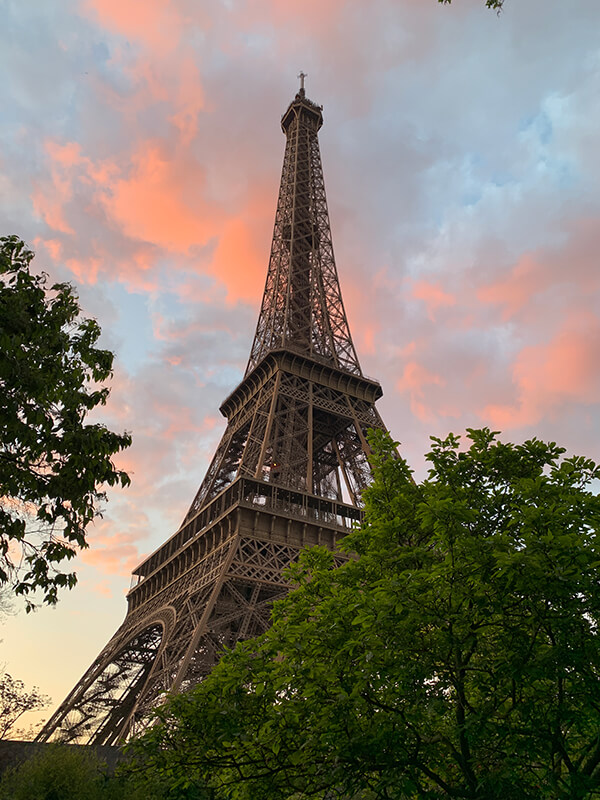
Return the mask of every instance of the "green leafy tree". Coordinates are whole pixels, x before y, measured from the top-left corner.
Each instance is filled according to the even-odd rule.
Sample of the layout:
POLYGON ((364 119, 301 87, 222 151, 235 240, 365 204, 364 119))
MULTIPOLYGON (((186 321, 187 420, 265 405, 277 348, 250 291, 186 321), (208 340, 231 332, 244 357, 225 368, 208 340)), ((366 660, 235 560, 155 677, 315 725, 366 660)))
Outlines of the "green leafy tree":
POLYGON ((7 770, 0 778, 0 800, 207 800, 207 795, 192 788, 183 790, 171 776, 144 775, 140 774, 121 775, 121 768, 117 766, 116 775, 92 749, 84 746, 45 744, 32 756, 20 764, 7 770))
POLYGON ((99 504, 105 497, 103 487, 129 484, 128 474, 115 468, 111 457, 131 443, 130 435, 113 433, 100 423, 85 423, 88 412, 105 403, 110 390, 102 384, 112 375, 113 353, 95 347, 101 331, 95 319, 81 319, 79 302, 72 286, 63 282, 47 288, 47 277, 29 271, 33 253, 15 236, 0 238, 0 585, 12 585, 16 593, 27 596, 39 589, 45 602, 56 603, 59 587, 75 585, 75 574, 60 571, 59 563, 74 556, 78 548, 86 547, 86 528, 100 512, 99 504))
POLYGON ((122 800, 126 797, 130 800, 135 800, 124 793, 120 780, 108 775, 105 764, 97 758, 93 751, 87 751, 82 747, 59 745, 45 745, 35 755, 18 766, 7 770, 0 781, 0 800, 122 800))
POLYGON ((433 440, 428 478, 416 484, 405 462, 395 456, 394 443, 378 434, 372 438, 374 483, 366 493, 366 523, 343 541, 348 560, 335 570, 332 554, 322 547, 305 551, 288 575, 298 587, 274 607, 272 628, 260 638, 238 645, 193 692, 172 697, 157 713, 157 723, 133 746, 132 770, 164 776, 206 792, 206 797, 250 800, 315 798, 523 800, 600 798, 600 553, 599 549, 600 499, 590 490, 600 471, 590 459, 565 457, 563 448, 534 439, 519 445, 505 444, 487 429, 469 431, 470 446, 464 451, 455 435, 433 440))

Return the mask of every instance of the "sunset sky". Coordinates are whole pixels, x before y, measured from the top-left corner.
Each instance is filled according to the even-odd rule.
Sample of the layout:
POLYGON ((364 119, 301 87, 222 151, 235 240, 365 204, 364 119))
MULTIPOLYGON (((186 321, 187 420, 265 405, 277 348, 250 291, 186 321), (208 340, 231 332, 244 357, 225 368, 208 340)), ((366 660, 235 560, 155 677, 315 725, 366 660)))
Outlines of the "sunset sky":
POLYGON ((533 436, 557 441, 571 451, 599 458, 600 344, 600 5, 597 0, 508 0, 499 17, 480 0, 455 0, 451 6, 420 0, 0 0, 0 235, 19 234, 36 252, 35 267, 77 285, 84 314, 99 319, 103 344, 117 353, 111 397, 102 419, 114 429, 131 431, 135 443, 117 462, 132 474, 131 488, 111 492, 103 519, 90 530, 90 547, 78 560, 79 585, 53 608, 11 616, 0 631, 0 662, 5 670, 61 701, 122 621, 130 573, 137 562, 176 530, 193 497, 225 426, 217 407, 241 378, 247 359, 265 279, 285 140, 278 121, 298 88, 297 73, 304 69, 308 97, 325 107, 320 139, 337 264, 348 317, 364 372, 382 382, 381 414, 418 476, 424 475, 428 437, 488 425, 515 442, 533 436))

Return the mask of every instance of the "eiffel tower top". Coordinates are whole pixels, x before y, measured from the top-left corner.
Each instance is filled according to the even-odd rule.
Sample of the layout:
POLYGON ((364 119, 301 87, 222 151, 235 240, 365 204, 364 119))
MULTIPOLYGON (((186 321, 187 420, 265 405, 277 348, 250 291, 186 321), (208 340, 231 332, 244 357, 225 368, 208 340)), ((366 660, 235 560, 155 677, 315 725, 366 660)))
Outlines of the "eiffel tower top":
POLYGON ((256 331, 246 372, 247 376, 269 352, 280 349, 291 350, 357 375, 362 374, 350 333, 341 295, 334 255, 317 133, 323 124, 322 107, 307 99, 304 86, 305 73, 300 72, 301 87, 281 119, 281 125, 286 137, 286 145, 267 278, 256 331))
POLYGON ((301 87, 281 119, 286 145, 267 278, 255 334, 244 378, 219 408, 229 424, 185 520, 189 521, 238 479, 248 478, 316 496, 348 501, 355 507, 360 506, 360 494, 369 481, 367 429, 384 427, 373 403, 383 394, 380 385, 362 373, 349 330, 336 270, 317 133, 323 124, 322 107, 305 97, 304 73, 300 73, 301 87))

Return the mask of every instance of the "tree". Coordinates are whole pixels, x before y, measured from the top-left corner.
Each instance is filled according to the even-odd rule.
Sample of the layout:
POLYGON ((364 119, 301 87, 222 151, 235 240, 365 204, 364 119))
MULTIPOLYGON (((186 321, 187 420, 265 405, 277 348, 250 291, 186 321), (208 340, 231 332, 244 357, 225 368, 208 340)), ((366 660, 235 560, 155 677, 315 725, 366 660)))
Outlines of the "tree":
POLYGON ((50 700, 47 696, 41 694, 35 686, 32 690, 27 690, 24 683, 8 674, 0 674, 0 740, 9 738, 22 733, 16 731, 15 727, 20 718, 27 712, 40 710, 49 704, 50 700))
POLYGON ((589 458, 565 458, 563 448, 534 439, 519 445, 504 444, 489 429, 468 431, 470 446, 463 451, 457 436, 433 440, 428 479, 416 484, 405 462, 395 457, 394 444, 379 433, 372 438, 374 482, 365 494, 366 522, 342 542, 348 561, 334 569, 334 556, 323 547, 305 551, 288 575, 298 587, 274 606, 272 628, 260 638, 239 645, 190 693, 171 697, 157 713, 157 722, 133 745, 133 770, 151 770, 184 786, 203 787, 207 797, 251 800, 321 798, 523 800, 600 798, 600 616, 599 547, 600 499, 589 490, 600 470, 589 458))
MULTIPOLYGON (((496 10, 499 14, 502 9, 504 4, 504 0, 485 0, 485 4, 487 8, 496 10)), ((450 4, 453 0, 438 0, 439 3, 444 4, 450 4)))
MULTIPOLYGON (((0 741, 8 738, 31 739, 35 735, 38 726, 34 726, 25 731, 15 727, 23 715, 28 712, 40 710, 49 704, 50 699, 44 695, 35 687, 31 690, 27 690, 23 682, 14 678, 7 673, 0 672, 0 741)), ((0 624, 4 623, 4 618, 15 613, 11 597, 6 589, 0 591, 0 624)), ((0 670, 4 669, 6 665, 1 665, 0 670)))
POLYGON ((95 319, 82 319, 77 296, 72 286, 63 282, 47 288, 47 276, 29 272, 33 253, 15 236, 0 238, 0 586, 11 584, 17 594, 26 595, 28 611, 33 605, 29 596, 39 588, 46 603, 56 603, 59 587, 75 585, 76 574, 59 571, 60 562, 73 558, 79 548, 86 548, 86 526, 100 514, 99 504, 105 497, 103 487, 129 484, 128 474, 115 468, 111 457, 131 443, 130 435, 113 433, 100 423, 85 423, 88 412, 105 403, 110 390, 102 384, 112 375, 113 353, 95 347, 101 331, 95 319))
POLYGON ((36 754, 16 767, 8 770, 0 781, 0 800, 122 800, 126 797, 118 780, 108 775, 105 764, 97 758, 93 751, 82 747, 58 745, 46 745, 36 754))
POLYGON ((44 744, 30 758, 7 770, 0 778, 0 800, 203 800, 202 796, 195 793, 181 792, 171 793, 168 781, 160 779, 145 780, 141 775, 134 780, 120 775, 120 768, 112 769, 99 757, 93 748, 79 745, 44 744))

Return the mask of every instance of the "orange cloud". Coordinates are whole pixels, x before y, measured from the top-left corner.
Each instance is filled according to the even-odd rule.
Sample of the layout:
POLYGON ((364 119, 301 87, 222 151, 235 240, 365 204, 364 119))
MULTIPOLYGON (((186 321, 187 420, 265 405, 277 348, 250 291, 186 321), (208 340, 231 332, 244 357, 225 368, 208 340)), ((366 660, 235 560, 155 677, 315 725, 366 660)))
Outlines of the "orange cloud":
MULTIPOLYGON (((79 214, 81 203, 75 203, 73 198, 86 197, 88 217, 98 219, 100 223, 108 217, 118 231, 132 240, 121 263, 109 255, 99 235, 89 242, 95 252, 93 256, 66 259, 66 265, 80 279, 94 283, 100 270, 110 272, 135 283, 137 288, 155 289, 154 280, 139 277, 154 266, 158 254, 151 248, 159 248, 186 255, 191 247, 205 244, 212 237, 218 234, 221 215, 215 206, 204 201, 204 170, 185 150, 171 148, 162 140, 143 141, 124 167, 116 160, 93 160, 83 155, 78 144, 71 142, 61 143, 51 140, 44 143, 50 166, 50 175, 43 188, 38 186, 33 197, 34 207, 52 229, 65 234, 74 233, 69 216, 79 214)), ((52 254, 57 255, 59 242, 55 240, 54 250, 52 254)), ((190 117, 182 121, 182 125, 191 125, 190 117)))
POLYGON ((524 348, 516 359, 513 369, 513 380, 517 387, 518 401, 515 405, 487 405, 481 413, 482 417, 491 421, 492 425, 506 429, 535 424, 546 415, 552 415, 566 403, 590 404, 600 402, 600 319, 595 314, 584 312, 568 319, 561 331, 549 343, 524 348))
POLYGON ((226 286, 228 303, 234 303, 241 299, 255 301, 262 291, 267 262, 268 245, 261 237, 257 237, 255 227, 252 223, 252 217, 248 218, 244 215, 227 221, 223 226, 213 258, 208 268, 213 275, 226 286))
POLYGON ((132 159, 132 169, 129 177, 121 177, 114 182, 109 193, 103 195, 102 202, 109 214, 127 236, 154 244, 177 253, 185 253, 194 245, 203 245, 214 233, 215 213, 199 201, 204 181, 203 171, 198 165, 184 159, 178 160, 165 150, 164 145, 158 141, 144 141, 132 159))

